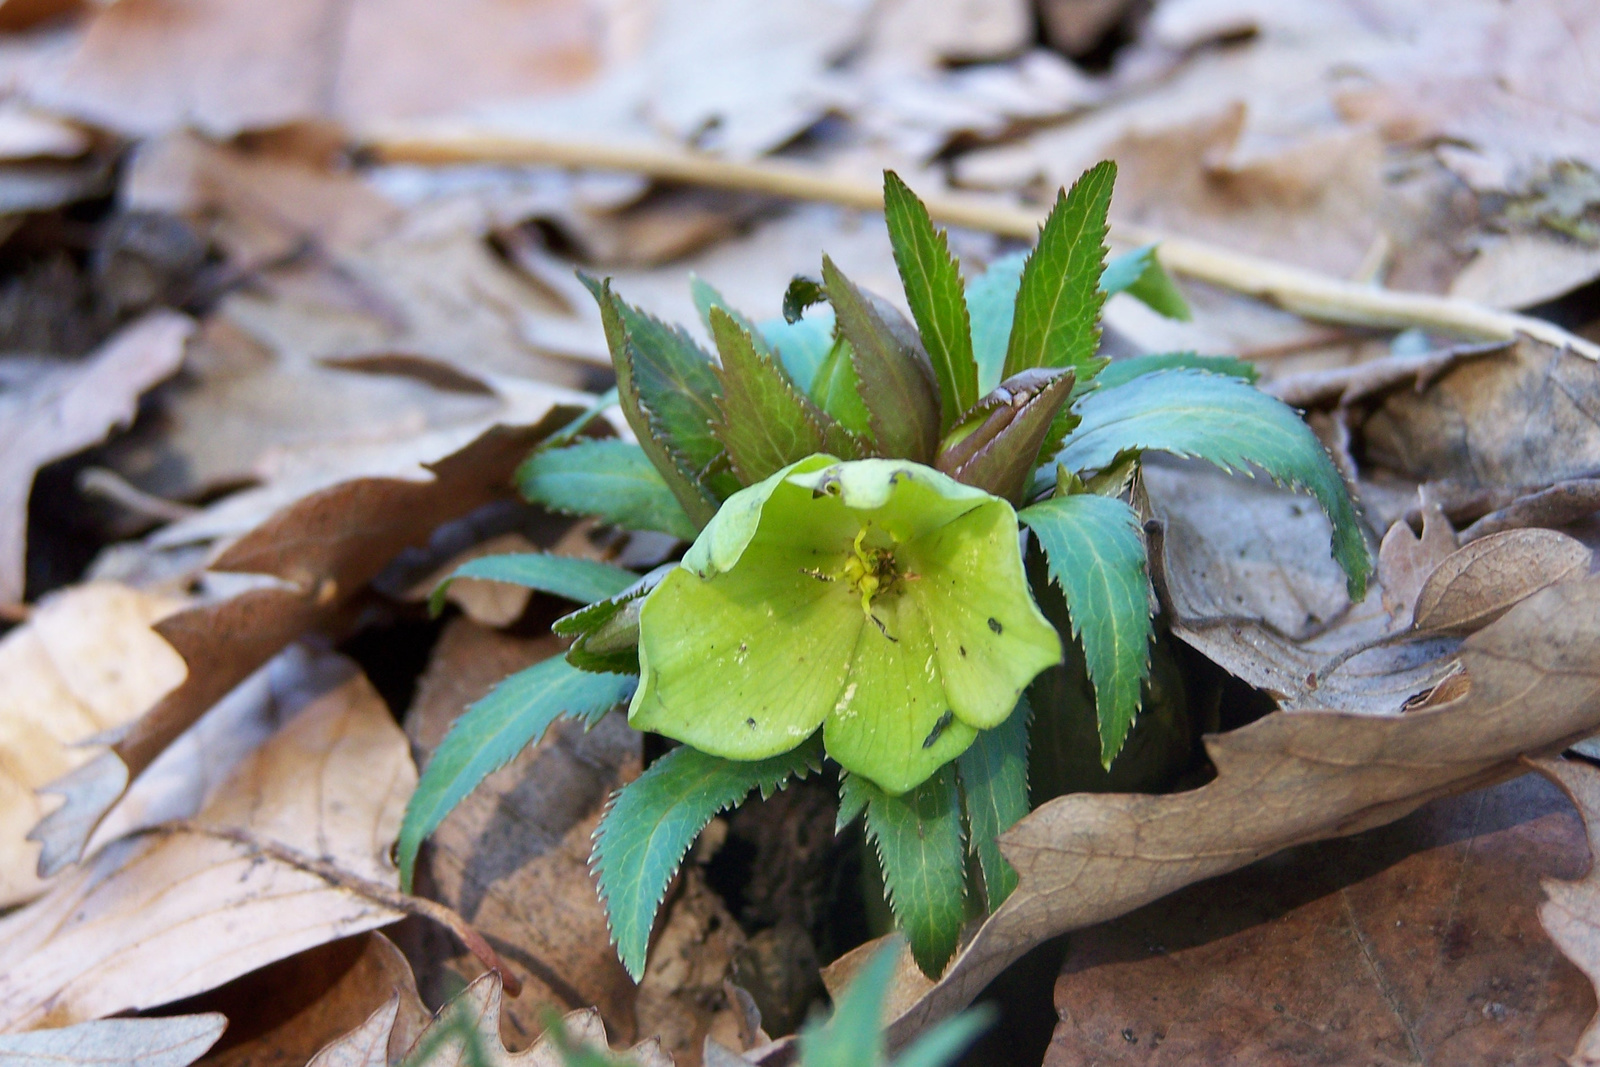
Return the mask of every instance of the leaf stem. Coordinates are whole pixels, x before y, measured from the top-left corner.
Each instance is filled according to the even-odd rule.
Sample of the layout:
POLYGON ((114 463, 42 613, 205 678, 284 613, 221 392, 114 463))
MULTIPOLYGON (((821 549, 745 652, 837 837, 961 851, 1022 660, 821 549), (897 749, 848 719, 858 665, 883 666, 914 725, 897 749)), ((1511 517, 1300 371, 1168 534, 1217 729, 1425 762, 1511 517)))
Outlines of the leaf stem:
MULTIPOLYGON (((1169 271, 1266 301, 1307 319, 1356 326, 1402 329, 1416 327, 1473 340, 1513 340, 1519 333, 1600 362, 1600 346, 1543 320, 1447 296, 1387 290, 1131 224, 1113 222, 1111 239, 1129 245, 1160 243, 1160 261, 1169 271)), ((382 162, 521 164, 633 172, 664 180, 836 204, 863 210, 883 210, 882 190, 876 183, 826 174, 810 166, 770 161, 741 162, 646 144, 587 142, 547 138, 516 131, 437 122, 373 126, 359 136, 360 148, 382 162)), ((1036 239, 1040 220, 1034 211, 995 199, 966 194, 924 197, 931 218, 942 223, 1027 240, 1036 239)))

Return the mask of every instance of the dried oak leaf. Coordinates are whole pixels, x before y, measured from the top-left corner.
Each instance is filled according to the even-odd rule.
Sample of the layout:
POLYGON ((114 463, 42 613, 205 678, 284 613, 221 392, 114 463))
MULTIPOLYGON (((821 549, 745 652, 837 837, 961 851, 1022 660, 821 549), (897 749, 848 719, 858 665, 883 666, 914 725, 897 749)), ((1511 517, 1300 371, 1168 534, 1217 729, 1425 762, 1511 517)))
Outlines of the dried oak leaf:
POLYGON ((1421 631, 1465 634, 1481 628, 1539 589, 1589 575, 1593 552, 1577 540, 1557 531, 1541 529, 1519 529, 1493 534, 1467 544, 1441 561, 1419 591, 1414 610, 1414 625, 1421 631))
POLYGON ((1354 836, 1302 846, 1212 881, 1191 886, 1153 905, 1073 935, 1054 993, 1060 1020, 1044 1062, 1050 1067, 1096 1064, 1248 1064, 1252 1067, 1307 1067, 1312 1064, 1423 1064, 1556 1063, 1567 1053, 1595 1006, 1582 972, 1567 964, 1539 928, 1540 875, 1570 876, 1585 867, 1583 825, 1559 791, 1534 774, 1489 789, 1435 801, 1395 823, 1354 836))
POLYGON ((435 434, 393 455, 374 457, 368 476, 341 474, 306 480, 301 498, 272 499, 273 511, 258 520, 261 508, 224 499, 218 509, 229 515, 241 509, 255 522, 211 563, 210 570, 264 576, 267 580, 237 595, 180 612, 161 621, 155 628, 190 667, 185 680, 113 739, 109 750, 46 788, 66 798, 29 836, 41 843, 40 873, 47 876, 79 858, 95 827, 133 779, 216 702, 301 634, 325 625, 404 548, 425 543, 437 526, 509 494, 510 474, 532 446, 574 411, 570 393, 529 388, 498 425, 435 434))
POLYGON ((45 810, 34 790, 91 758, 82 741, 130 722, 184 679, 184 661, 150 627, 184 605, 181 601, 102 581, 66 589, 40 602, 27 622, 0 639, 0 675, 6 682, 0 693, 0 908, 35 897, 46 885, 34 872, 40 849, 25 836, 45 810))
MULTIPOLYGON (((892 997, 892 1036, 902 1040, 969 1001, 1009 962, 1048 937, 1115 917, 1196 881, 1233 870, 1292 845, 1381 826, 1433 799, 1517 774, 1521 755, 1557 750, 1600 729, 1600 580, 1590 579, 1544 589, 1462 643, 1456 656, 1471 685, 1452 701, 1395 716, 1284 710, 1206 741, 1217 778, 1199 789, 1169 796, 1072 794, 1044 804, 1002 838, 1002 851, 1022 876, 1018 889, 978 930, 936 984, 903 969, 892 997)), ((828 978, 837 989, 864 956, 861 949, 833 965, 828 978)))
MULTIPOLYGON (((1593 861, 1600 856, 1600 775, 1591 764, 1546 758, 1532 762, 1536 769, 1557 784, 1568 796, 1583 818, 1591 859, 1588 873, 1581 878, 1570 880, 1546 879, 1542 883, 1547 899, 1538 911, 1544 929, 1568 958, 1600 989, 1600 864, 1593 861)), ((1600 1013, 1590 1019, 1567 1062, 1577 1067, 1600 1064, 1600 1013)))
MULTIPOLYGON (((616 957, 589 863, 592 836, 608 796, 640 773, 642 757, 640 735, 628 729, 620 716, 609 716, 589 732, 578 722, 561 722, 465 798, 432 835, 419 865, 419 884, 428 895, 456 909, 527 975, 522 995, 506 1001, 501 1033, 509 1043, 524 1045, 542 1031, 546 1007, 555 1003, 569 1010, 597 1006, 614 1033, 633 1036, 635 987, 616 957)), ((527 638, 502 633, 458 617, 445 627, 406 719, 407 732, 423 765, 459 714, 507 676, 561 651, 550 636, 527 638)), ((437 968, 418 966, 423 992, 437 1003, 451 984, 476 977, 483 968, 442 932, 430 927, 420 931, 423 956, 440 964, 437 968)))
POLYGON ((1403 519, 1395 521, 1383 538, 1378 552, 1376 577, 1382 592, 1382 603, 1394 622, 1404 626, 1413 618, 1417 598, 1424 584, 1442 561, 1457 549, 1456 535, 1438 503, 1428 502, 1422 506, 1423 526, 1420 538, 1403 519))
POLYGON ((237 978, 222 987, 179 1004, 181 1010, 217 1012, 229 1019, 230 1031, 206 1056, 202 1067, 303 1067, 319 1050, 341 1038, 377 1013, 389 1010, 387 1047, 378 1050, 390 1063, 397 1062, 431 1018, 418 995, 410 965, 397 947, 381 933, 373 931, 321 945, 237 978))
MULTIPOLYGON (((510 1053, 501 1042, 502 990, 498 974, 489 972, 477 979, 440 1010, 401 1062, 404 1067, 566 1067, 566 1060, 549 1036, 543 1036, 522 1052, 510 1053)), ((395 1061, 385 1061, 382 1051, 388 1041, 389 1009, 386 1005, 358 1028, 322 1050, 309 1067, 387 1067, 395 1061)), ((610 1053, 605 1027, 596 1010, 570 1011, 562 1020, 566 1036, 573 1045, 610 1053)), ((653 1040, 638 1044, 620 1055, 638 1067, 673 1067, 673 1061, 653 1040)))
POLYGON ((154 311, 123 329, 79 362, 39 366, 17 387, 0 393, 0 525, 0 602, 20 603, 24 595, 28 500, 34 477, 39 468, 96 444, 117 426, 132 422, 140 394, 175 373, 182 364, 185 344, 195 325, 188 317, 169 311, 154 311))
POLYGON ((323 877, 266 850, 221 835, 229 831, 333 865, 349 877, 392 888, 399 879, 387 856, 417 776, 403 736, 378 693, 351 664, 340 678, 241 765, 202 809, 194 825, 160 835, 128 837, 109 846, 55 883, 43 897, 0 921, 0 1032, 66 1024, 170 1002, 209 990, 256 968, 320 944, 394 922, 400 914, 349 887, 336 887, 323 877))
POLYGON ((0 1036, 0 1061, 11 1067, 184 1067, 200 1058, 225 1030, 228 1020, 215 1013, 154 1018, 113 1019, 91 1021, 63 1028, 0 1036))

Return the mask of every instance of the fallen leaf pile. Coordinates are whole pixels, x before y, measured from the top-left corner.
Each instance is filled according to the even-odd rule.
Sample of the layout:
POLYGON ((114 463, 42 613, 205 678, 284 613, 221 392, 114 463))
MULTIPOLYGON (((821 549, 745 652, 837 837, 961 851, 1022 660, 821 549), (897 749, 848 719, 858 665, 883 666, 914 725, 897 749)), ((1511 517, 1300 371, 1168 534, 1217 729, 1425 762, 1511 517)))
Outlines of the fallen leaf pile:
MULTIPOLYGON (((1149 462, 1138 486, 1163 652, 1187 682, 1185 748, 1155 793, 1078 792, 1046 800, 1001 841, 1021 883, 933 983, 903 959, 886 1020, 896 1046, 1029 970, 1008 965, 1070 931, 1026 997, 1059 1024, 1033 1034, 1014 1005, 998 1029, 1050 1063, 1599 1063, 1600 897, 1589 857, 1600 853, 1600 577, 1600 347, 1600 9, 1587 0, 1356 3, 1352 0, 769 0, 352 0, 116 0, 0 0, 0 828, 0 1064, 563 1065, 554 1034, 642 1065, 795 1062, 791 1034, 874 950, 854 837, 834 838, 835 793, 822 777, 711 823, 669 892, 639 984, 618 963, 587 859, 606 800, 662 753, 618 716, 552 729, 453 810, 421 853, 415 897, 402 894, 389 850, 418 773, 458 715, 503 676, 561 652, 547 630, 564 603, 494 582, 456 582, 443 618, 427 616, 427 594, 465 558, 534 548, 648 569, 673 546, 541 512, 513 495, 514 468, 612 383, 600 314, 574 270, 607 277, 652 314, 694 324, 691 271, 756 320, 776 317, 786 284, 827 252, 869 290, 900 292, 874 198, 885 166, 928 197, 969 277, 1016 248, 1060 186, 1103 157, 1120 165, 1111 236, 1120 247, 1168 238, 1193 319, 1170 321, 1123 295, 1106 303, 1105 355, 1192 351, 1251 359, 1266 390, 1302 410, 1356 493, 1379 570, 1367 599, 1349 603, 1320 511, 1270 483, 1179 461, 1149 462)), ((969 1063, 1022 1061, 982 1044, 969 1063)))

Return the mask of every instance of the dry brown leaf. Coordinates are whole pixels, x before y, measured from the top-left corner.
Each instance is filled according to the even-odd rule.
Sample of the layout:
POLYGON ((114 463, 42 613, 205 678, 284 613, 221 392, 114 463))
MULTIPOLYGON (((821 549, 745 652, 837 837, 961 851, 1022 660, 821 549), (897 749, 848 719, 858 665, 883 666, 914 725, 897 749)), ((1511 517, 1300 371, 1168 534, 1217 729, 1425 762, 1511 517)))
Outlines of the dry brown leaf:
MULTIPOLYGON (((349 888, 336 888, 319 876, 222 837, 187 828, 157 837, 133 837, 114 843, 56 883, 43 897, 0 922, 0 1030, 21 1030, 70 1023, 171 1002, 212 989, 251 970, 311 947, 392 922, 400 915, 349 888)), ((327 690, 243 764, 199 813, 200 826, 239 830, 326 862, 359 879, 392 887, 399 879, 387 856, 416 777, 403 736, 371 684, 351 664, 339 685, 327 690)))
MULTIPOLYGON (((563 723, 488 779, 455 808, 431 837, 419 869, 419 883, 429 894, 454 908, 499 946, 507 958, 529 976, 522 994, 506 1003, 501 1032, 506 1041, 520 1048, 543 1030, 543 1012, 552 1002, 568 1010, 596 1006, 618 1035, 633 1036, 635 988, 616 958, 589 864, 592 834, 609 794, 640 773, 640 737, 613 715, 589 732, 579 722, 563 723)), ((407 731, 423 762, 465 708, 506 676, 560 651, 553 638, 512 637, 457 617, 445 627, 407 718, 407 731)), ((428 959, 440 960, 456 974, 472 979, 483 969, 435 930, 421 931, 428 959)), ((449 986, 444 974, 425 971, 419 976, 425 993, 436 997, 449 986)))
POLYGON ((160 310, 124 328, 83 361, 49 368, 20 389, 0 395, 0 493, 0 515, 8 516, 0 528, 0 602, 19 602, 23 599, 28 497, 38 468, 96 444, 114 428, 132 421, 140 394, 179 370, 193 322, 185 316, 160 310))
POLYGON ((102 817, 124 792, 128 784, 210 707, 302 633, 325 624, 403 548, 424 543, 437 526, 509 493, 510 474, 530 448, 574 409, 557 407, 563 394, 532 391, 512 422, 469 435, 435 435, 403 454, 375 457, 376 476, 311 480, 308 494, 245 513, 259 521, 210 564, 214 571, 266 576, 270 580, 226 600, 197 607, 163 620, 157 630, 191 666, 185 682, 130 725, 107 752, 52 785, 49 791, 65 796, 66 802, 36 827, 32 835, 42 846, 40 869, 50 874, 76 859, 102 817))
POLYGON ((1528 527, 1558 527, 1577 522, 1600 510, 1600 478, 1581 478, 1561 481, 1547 488, 1519 495, 1483 514, 1462 531, 1462 541, 1467 542, 1506 530, 1528 527))
POLYGON ((226 1017, 216 1013, 153 1018, 96 1020, 60 1029, 0 1035, 0 1059, 9 1067, 185 1067, 200 1057, 216 1041, 228 1024, 226 1017))
POLYGON ((1600 364, 1523 337, 1506 351, 1460 362, 1442 373, 1422 392, 1398 390, 1386 394, 1360 427, 1370 462, 1422 481, 1449 480, 1471 488, 1545 487, 1559 481, 1592 476, 1600 466, 1600 425, 1592 416, 1600 404, 1600 364))
MULTIPOLYGON (((1242 728, 1206 739, 1217 778, 1197 790, 1165 796, 1076 794, 1058 798, 1034 811, 1002 838, 1003 851, 1022 877, 1018 889, 974 934, 937 984, 902 970, 892 997, 892 1036, 899 1041, 966 1003, 1009 962, 1050 936, 1113 918, 1201 879, 1223 874, 1289 846, 1368 829, 1395 820, 1435 797, 1498 781, 1519 772, 1521 754, 1555 751, 1600 729, 1600 580, 1589 579, 1544 589, 1462 643, 1457 656, 1471 689, 1451 702, 1393 717, 1317 712, 1276 712, 1242 728)), ((830 968, 830 987, 838 989, 868 951, 859 949, 830 968)))
MULTIPOLYGON (((401 1004, 401 997, 397 995, 370 1015, 360 1026, 337 1038, 320 1050, 306 1067, 392 1067, 400 1058, 393 1052, 397 1018, 401 1004)), ((409 1046, 401 1046, 401 1052, 409 1046)))
POLYGON ((0 697, 0 907, 14 905, 37 895, 46 885, 35 873, 40 848, 25 837, 45 810, 33 791, 90 759, 91 751, 75 746, 100 733, 123 726, 180 683, 186 674, 182 659, 150 626, 183 606, 181 601, 106 583, 93 583, 61 591, 39 603, 27 622, 0 639, 0 675, 6 682, 0 697))
POLYGON ((663 916, 652 940, 646 972, 639 986, 635 1009, 638 1034, 655 1039, 682 1067, 699 1067, 707 1038, 740 1049, 766 1039, 764 1034, 751 1033, 744 1006, 730 990, 736 961, 746 943, 744 932, 697 867, 686 869, 674 898, 663 907, 663 916))
MULTIPOLYGON (((546 1035, 521 1052, 510 1053, 500 1039, 501 986, 498 974, 491 972, 480 977, 442 1008, 403 1061, 405 1067, 565 1067, 565 1059, 546 1035), (467 1036, 467 1031, 476 1036, 476 1042, 467 1036)), ((575 1044, 603 1051, 611 1051, 604 1024, 595 1010, 568 1012, 562 1020, 568 1038, 575 1044)), ((673 1067, 673 1059, 654 1040, 639 1043, 621 1055, 639 1067, 673 1067)))
POLYGON ((185 1010, 206 1009, 228 1017, 232 1032, 202 1060, 202 1067, 304 1067, 320 1050, 342 1038, 377 1015, 386 1016, 385 1041, 376 1043, 379 1067, 397 1062, 429 1021, 430 1015, 418 996, 410 966, 400 951, 382 934, 375 931, 322 945, 245 975, 212 992, 184 1003, 185 1010))
POLYGON ((1449 295, 1499 308, 1525 309, 1559 298, 1600 275, 1600 249, 1550 236, 1515 233, 1485 244, 1452 283, 1449 295))
POLYGON ((1539 589, 1588 576, 1593 553, 1579 541, 1550 529, 1509 530, 1473 541, 1444 559, 1427 579, 1416 599, 1414 625, 1421 631, 1466 634, 1484 626, 1539 589))
POLYGON ((1384 536, 1378 552, 1376 576, 1382 591, 1383 604, 1393 621, 1405 627, 1413 617, 1416 602, 1425 582, 1443 560, 1457 549, 1457 541, 1448 519, 1439 504, 1429 501, 1422 506, 1423 518, 1422 534, 1419 538, 1405 521, 1396 521, 1384 536))
POLYGON ((1394 824, 1353 837, 1309 845, 1176 894, 1152 906, 1073 935, 1053 996, 1061 1019, 1044 1062, 1049 1067, 1101 1064, 1247 1064, 1253 1067, 1300 1067, 1315 1064, 1556 1064, 1569 1052, 1595 1004, 1582 973, 1564 962, 1539 927, 1540 876, 1572 877, 1586 865, 1582 825, 1560 792, 1534 774, 1490 789, 1435 802, 1394 824))
MULTIPOLYGON (((508 583, 469 578, 453 580, 446 595, 447 601, 459 607, 468 619, 483 626, 498 628, 507 626, 522 616, 534 594, 529 588, 508 583)), ((408 599, 423 601, 459 567, 470 560, 490 555, 533 552, 539 549, 521 533, 514 531, 484 541, 455 556, 407 590, 408 599)))
MULTIPOLYGON (((1546 879, 1541 883, 1547 898, 1539 909, 1539 918, 1547 933, 1564 954, 1600 989, 1600 902, 1595 891, 1600 881, 1600 864, 1593 861, 1600 856, 1600 776, 1593 767, 1576 761, 1546 759, 1533 762, 1536 769, 1559 786, 1577 808, 1584 823, 1591 860, 1586 876, 1568 880, 1546 879)), ((1568 1062, 1576 1067, 1587 1067, 1600 1062, 1600 1014, 1595 1015, 1586 1026, 1568 1062)))

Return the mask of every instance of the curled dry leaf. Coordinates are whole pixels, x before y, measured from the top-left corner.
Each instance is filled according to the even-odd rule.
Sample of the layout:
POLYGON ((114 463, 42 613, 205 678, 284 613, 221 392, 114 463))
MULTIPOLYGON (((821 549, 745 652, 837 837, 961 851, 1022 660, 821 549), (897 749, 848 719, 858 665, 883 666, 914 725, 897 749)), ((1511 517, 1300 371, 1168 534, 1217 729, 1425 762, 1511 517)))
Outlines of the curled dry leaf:
POLYGON ((1396 823, 1351 837, 1302 846, 1073 936, 1054 992, 1060 1022, 1045 1060, 1047 1067, 1113 1063, 1170 1064, 1248 1064, 1252 1067, 1298 1067, 1309 1064, 1427 1064, 1556 1063, 1569 1052, 1595 1005, 1582 972, 1566 963, 1539 928, 1540 875, 1566 877, 1583 870, 1587 858, 1581 822, 1557 789, 1533 774, 1489 789, 1436 801, 1396 823))
MULTIPOLYGON (((1544 589, 1462 643, 1456 655, 1471 687, 1454 701, 1395 717, 1284 710, 1206 742, 1218 776, 1200 789, 1166 796, 1077 794, 1061 797, 1037 809, 1002 838, 1002 849, 1022 879, 1010 899, 980 927, 936 984, 902 968, 893 999, 892 1037, 899 1042, 966 1003, 1009 962, 1048 937, 1118 916, 1192 882, 1228 872, 1288 846, 1384 825, 1431 799, 1514 775, 1521 755, 1556 750, 1600 729, 1600 580, 1589 579, 1544 589)), ((859 950, 834 965, 827 978, 837 989, 863 957, 859 950)))
MULTIPOLYGON (((616 1033, 633 1035, 635 987, 617 959, 588 862, 593 832, 609 795, 641 772, 641 738, 617 716, 609 716, 589 732, 578 722, 562 722, 469 794, 440 824, 422 855, 419 880, 429 895, 453 907, 496 944, 527 977, 522 994, 506 1002, 502 1032, 508 1043, 523 1046, 543 1029, 543 1013, 551 1003, 570 1009, 597 1007, 616 1033)), ((505 677, 561 651, 553 637, 528 638, 499 633, 462 617, 447 623, 407 717, 407 731, 416 750, 425 756, 437 746, 457 716, 505 677)), ((477 976, 482 967, 433 929, 423 930, 428 958, 442 960, 455 976, 423 969, 419 976, 425 994, 442 1000, 448 985, 477 976)))
POLYGON ((393 922, 399 913, 284 860, 220 835, 235 830, 336 866, 355 878, 392 888, 399 880, 387 857, 416 776, 403 735, 372 686, 351 666, 282 730, 240 766, 187 829, 119 840, 58 881, 44 896, 0 922, 0 1031, 70 1023, 171 1002, 212 989, 251 970, 322 943, 393 922))
POLYGON ((98 443, 114 428, 132 421, 140 394, 175 373, 182 364, 185 342, 195 326, 187 316, 158 310, 124 328, 80 362, 40 368, 22 388, 0 393, 0 494, 0 598, 0 602, 20 603, 24 595, 25 561, 28 498, 37 469, 98 443))
POLYGON ((77 859, 98 823, 135 777, 216 702, 298 636, 334 620, 345 604, 404 548, 424 543, 438 525, 508 495, 511 473, 537 441, 577 409, 561 406, 572 394, 532 391, 514 421, 465 436, 459 433, 432 435, 420 446, 390 460, 382 474, 338 481, 285 505, 224 549, 211 565, 212 570, 265 576, 269 580, 230 598, 189 609, 162 620, 156 629, 191 667, 185 680, 124 730, 107 751, 47 788, 66 798, 30 835, 41 844, 40 871, 49 875, 77 859))
POLYGON ((92 1021, 58 1029, 0 1035, 0 1061, 11 1067, 185 1067, 205 1054, 227 1028, 228 1020, 218 1012, 162 1018, 114 1019, 92 1021))
POLYGON ((93 736, 125 725, 184 679, 184 661, 150 627, 183 605, 179 600, 141 592, 104 581, 65 590, 40 602, 26 623, 0 639, 0 675, 6 682, 0 693, 0 907, 17 904, 40 893, 46 884, 34 874, 40 848, 25 837, 45 809, 33 791, 84 762, 91 754, 77 745, 93 736))
POLYGON ((397 1062, 431 1018, 418 995, 411 967, 398 948, 381 933, 374 931, 325 944, 244 975, 209 993, 185 1001, 180 1007, 220 1012, 230 1020, 231 1032, 206 1058, 206 1067, 304 1067, 319 1051, 376 1016, 386 1014, 385 1042, 376 1042, 377 1063, 383 1067, 397 1062))
MULTIPOLYGON (((476 980, 440 1010, 403 1061, 403 1067, 566 1067, 567 1061, 547 1034, 519 1054, 507 1051, 500 1039, 502 992, 499 976, 491 971, 476 980)), ((605 1027, 596 1010, 572 1011, 562 1018, 566 1036, 573 1045, 610 1053, 605 1027)), ((653 1041, 643 1042, 622 1053, 625 1060, 640 1067, 673 1067, 673 1060, 653 1041)))
POLYGON ((1499 618, 1514 605, 1542 588, 1587 576, 1594 553, 1579 541, 1553 530, 1523 529, 1494 534, 1469 543, 1442 561, 1421 588, 1415 604, 1414 624, 1419 631, 1467 634, 1499 618))
MULTIPOLYGON (((1584 877, 1571 880, 1546 879, 1542 883, 1547 899, 1538 910, 1543 927, 1563 953, 1600 989, 1600 861, 1600 793, 1600 775, 1591 764, 1555 759, 1533 760, 1533 767, 1557 784, 1567 795, 1582 816, 1592 861, 1584 877)), ((1589 1021, 1568 1062, 1576 1067, 1586 1067, 1600 1062, 1600 1013, 1589 1021)))
POLYGON ((1382 591, 1382 601, 1392 620, 1403 627, 1413 618, 1417 598, 1425 582, 1443 560, 1457 549, 1457 539, 1440 505, 1431 501, 1423 505, 1423 530, 1419 538, 1404 520, 1397 520, 1385 535, 1380 545, 1377 562, 1377 579, 1382 591))

